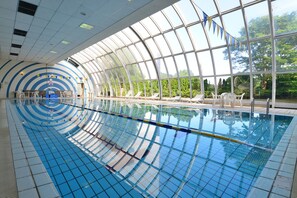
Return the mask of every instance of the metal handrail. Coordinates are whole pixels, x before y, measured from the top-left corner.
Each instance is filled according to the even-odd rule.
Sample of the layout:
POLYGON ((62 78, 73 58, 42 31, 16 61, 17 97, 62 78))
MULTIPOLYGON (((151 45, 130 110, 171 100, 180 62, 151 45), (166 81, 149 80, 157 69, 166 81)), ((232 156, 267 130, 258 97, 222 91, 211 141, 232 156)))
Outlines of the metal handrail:
POLYGON ((266 109, 266 115, 270 114, 269 113, 270 103, 270 98, 267 98, 266 109))
POLYGON ((251 114, 255 113, 254 112, 255 99, 253 98, 252 97, 251 106, 251 114))

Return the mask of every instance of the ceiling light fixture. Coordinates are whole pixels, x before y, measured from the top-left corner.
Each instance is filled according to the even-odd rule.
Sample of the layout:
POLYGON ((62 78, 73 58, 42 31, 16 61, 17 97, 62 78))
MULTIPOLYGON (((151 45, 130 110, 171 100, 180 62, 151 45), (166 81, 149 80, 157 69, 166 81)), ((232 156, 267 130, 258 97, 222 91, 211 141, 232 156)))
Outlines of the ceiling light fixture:
POLYGON ((56 54, 58 52, 54 51, 50 51, 50 53, 56 54))
POLYGON ((70 44, 70 42, 65 40, 62 40, 61 43, 66 45, 70 44))
POLYGON ((93 26, 85 23, 83 23, 78 27, 85 29, 90 30, 94 28, 93 26))

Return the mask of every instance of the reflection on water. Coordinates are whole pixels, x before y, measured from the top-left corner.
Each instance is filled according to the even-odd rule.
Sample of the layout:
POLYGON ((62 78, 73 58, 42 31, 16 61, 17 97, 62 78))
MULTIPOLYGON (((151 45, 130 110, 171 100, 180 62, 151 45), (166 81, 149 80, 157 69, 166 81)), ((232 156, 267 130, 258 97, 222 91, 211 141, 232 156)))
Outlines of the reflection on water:
MULTIPOLYGON (((68 100, 54 102, 41 101, 37 103, 17 104, 16 109, 20 115, 21 119, 26 120, 25 126, 30 138, 43 139, 51 133, 56 138, 62 138, 67 141, 57 141, 54 146, 65 150, 74 145, 85 155, 91 157, 94 162, 102 165, 109 170, 111 174, 132 187, 144 196, 170 197, 175 196, 190 197, 205 196, 209 197, 234 196, 246 196, 250 187, 261 172, 272 152, 265 148, 274 149, 284 133, 292 118, 273 115, 268 117, 260 114, 249 115, 249 113, 210 109, 192 109, 162 106, 154 106, 139 104, 134 104, 105 100, 96 100, 92 103, 83 105, 82 109, 60 103, 67 103, 72 104, 77 101, 68 100), (192 128, 237 139, 259 147, 254 147, 214 138, 207 137, 191 133, 186 133, 134 120, 108 114, 87 110, 88 108, 111 112, 119 113, 137 118, 146 119, 187 128, 192 128), (50 120, 47 125, 40 124, 50 120), (43 126, 41 131, 39 126, 43 126)), ((45 162, 50 171, 58 166, 45 162)), ((45 145, 38 145, 38 153, 42 153, 42 149, 45 145)), ((51 178, 57 178, 52 170, 51 178)), ((71 172, 76 168, 68 166, 71 172)), ((60 185, 57 181, 56 186, 60 189, 60 185)), ((92 187, 93 181, 87 184, 92 187)), ((61 189, 60 194, 65 193, 61 189)))

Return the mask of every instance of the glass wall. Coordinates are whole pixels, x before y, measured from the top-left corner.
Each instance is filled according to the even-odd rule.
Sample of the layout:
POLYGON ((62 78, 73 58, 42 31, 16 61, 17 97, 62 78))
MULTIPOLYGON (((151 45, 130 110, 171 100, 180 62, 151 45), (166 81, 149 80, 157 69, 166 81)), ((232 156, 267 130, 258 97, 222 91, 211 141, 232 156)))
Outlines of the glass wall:
MULTIPOLYGON (((111 96, 124 96, 129 89, 135 94, 142 91, 142 96, 147 97, 157 92, 163 97, 172 97, 179 95, 185 98, 190 98, 200 93, 204 93, 206 98, 211 98, 211 92, 219 94, 226 92, 233 92, 237 94, 245 93, 245 99, 255 98, 262 99, 271 98, 281 100, 285 94, 280 90, 273 92, 273 88, 286 83, 285 77, 292 79, 297 78, 296 72, 297 68, 297 2, 288 0, 250 0, 224 1, 212 0, 208 1, 196 0, 182 0, 132 25, 72 56, 76 60, 81 63, 92 76, 94 84, 98 88, 97 95, 101 94, 104 87, 111 96)), ((289 95, 286 99, 296 100, 295 92, 296 86, 290 86, 289 95)))

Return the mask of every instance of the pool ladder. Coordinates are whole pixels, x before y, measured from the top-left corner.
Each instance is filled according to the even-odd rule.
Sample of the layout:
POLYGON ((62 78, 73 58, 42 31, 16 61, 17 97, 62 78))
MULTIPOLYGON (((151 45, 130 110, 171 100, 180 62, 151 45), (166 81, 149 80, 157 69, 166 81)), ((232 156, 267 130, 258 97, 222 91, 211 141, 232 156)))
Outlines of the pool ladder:
MULTIPOLYGON (((269 113, 270 103, 270 98, 267 98, 266 105, 266 115, 270 114, 269 113)), ((251 114, 253 114, 254 113, 255 99, 253 98, 251 102, 251 114)))

